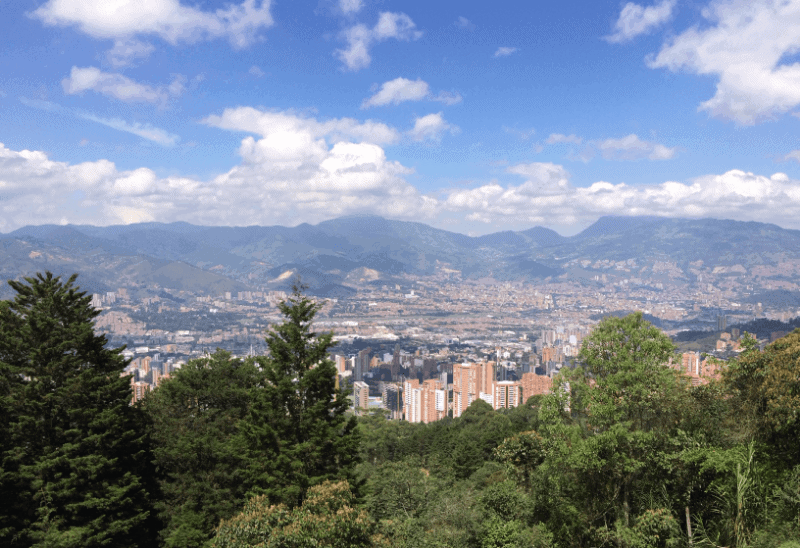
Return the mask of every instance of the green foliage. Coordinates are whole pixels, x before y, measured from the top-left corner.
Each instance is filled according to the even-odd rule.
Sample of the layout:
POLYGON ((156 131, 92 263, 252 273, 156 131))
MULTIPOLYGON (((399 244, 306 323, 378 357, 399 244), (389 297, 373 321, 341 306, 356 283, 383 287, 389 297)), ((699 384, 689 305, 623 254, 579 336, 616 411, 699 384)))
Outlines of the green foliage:
POLYGON ((215 548, 247 548, 251 547, 272 548, 367 548, 379 545, 382 539, 373 537, 373 524, 366 512, 355 507, 353 495, 346 481, 333 483, 327 481, 309 489, 301 506, 291 509, 282 504, 272 506, 265 495, 256 496, 248 500, 243 511, 229 520, 223 520, 218 527, 211 546, 215 548))
POLYGON ((324 481, 342 478, 350 479, 358 457, 359 437, 354 417, 347 418, 348 401, 345 393, 335 389, 336 368, 327 353, 333 345, 331 333, 318 334, 311 331, 311 323, 320 306, 304 295, 302 286, 295 285, 293 295, 279 306, 287 321, 274 327, 266 337, 271 356, 259 362, 263 370, 263 386, 259 389, 249 413, 239 425, 245 462, 244 479, 251 487, 251 493, 265 494, 272 503, 284 503, 291 508, 302 504, 307 489, 324 481))
POLYGON ((430 477, 430 473, 421 467, 418 462, 408 461, 397 463, 387 463, 380 468, 380 473, 372 475, 368 484, 368 504, 372 516, 378 519, 412 519, 420 516, 427 506, 437 487, 441 487, 440 482, 430 477))
POLYGON ((797 449, 797 440, 800 435, 800 328, 767 346, 763 353, 753 346, 730 366, 725 373, 725 384, 732 397, 733 410, 736 416, 736 425, 745 440, 752 438, 770 442, 781 454, 788 464, 800 464, 800 453, 797 449))
POLYGON ((94 334, 94 319, 98 313, 90 304, 90 299, 74 285, 76 275, 63 282, 48 272, 17 282, 8 282, 17 294, 13 301, 0 303, 0 435, 1 446, 0 493, 6 510, 0 514, 0 541, 4 546, 79 547, 132 545, 153 542, 152 519, 146 475, 150 456, 144 421, 138 409, 131 407, 130 376, 121 376, 126 363, 119 349, 106 349, 106 338, 94 334))
POLYGON ((232 516, 242 506, 248 486, 242 479, 243 463, 237 425, 247 414, 263 376, 253 362, 234 359, 226 352, 219 350, 208 358, 192 360, 174 373, 172 378, 146 397, 142 406, 152 422, 152 435, 156 445, 154 457, 163 495, 158 505, 164 524, 161 534, 166 547, 195 547, 207 544, 220 519, 232 516))

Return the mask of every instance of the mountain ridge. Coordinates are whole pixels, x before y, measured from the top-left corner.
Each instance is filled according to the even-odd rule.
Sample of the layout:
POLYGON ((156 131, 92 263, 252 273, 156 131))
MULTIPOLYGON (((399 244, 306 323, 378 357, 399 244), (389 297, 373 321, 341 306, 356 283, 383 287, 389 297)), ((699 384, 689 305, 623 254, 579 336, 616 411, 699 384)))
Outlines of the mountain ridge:
POLYGON ((7 261, 0 272, 4 277, 27 275, 42 262, 58 269, 92 273, 98 280, 155 285, 173 284, 172 289, 221 291, 255 287, 285 288, 290 282, 278 277, 289 270, 304 272, 314 290, 324 286, 328 292, 345 295, 353 291, 351 280, 364 278, 353 273, 364 267, 379 274, 370 278, 372 284, 385 284, 415 277, 457 280, 491 278, 501 281, 567 280, 625 276, 645 284, 664 283, 665 278, 679 283, 695 283, 704 277, 697 272, 710 267, 731 270, 725 274, 753 276, 755 267, 776 268, 778 264, 800 259, 800 232, 765 223, 708 218, 690 219, 649 216, 604 216, 576 235, 566 237, 541 225, 520 231, 507 230, 473 237, 417 222, 391 220, 371 214, 336 218, 313 225, 228 227, 156 222, 100 227, 89 225, 31 225, 0 235, 0 254, 5 253, 7 261), (173 267, 168 275, 153 273, 171 263, 182 263, 191 268, 173 267), (152 267, 135 269, 131 265, 137 261, 147 262, 152 267), (230 281, 206 278, 206 272, 230 281), (116 281, 113 272, 123 273, 116 281))

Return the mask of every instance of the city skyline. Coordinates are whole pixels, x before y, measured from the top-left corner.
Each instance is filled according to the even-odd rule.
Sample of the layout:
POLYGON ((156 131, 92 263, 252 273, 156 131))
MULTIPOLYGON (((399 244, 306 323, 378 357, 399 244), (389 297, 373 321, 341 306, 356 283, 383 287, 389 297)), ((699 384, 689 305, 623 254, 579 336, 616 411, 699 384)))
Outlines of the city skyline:
POLYGON ((478 234, 545 225, 569 236, 609 213, 758 220, 800 229, 800 152, 797 148, 797 47, 800 42, 800 1, 567 2, 556 5, 394 2, 351 0, 303 2, 181 3, 176 1, 136 4, 52 0, 7 6, 1 27, 5 40, 0 66, 0 173, 3 196, 0 232, 40 223, 106 224, 182 220, 199 224, 262 225, 314 223, 348 214, 373 213, 400 220, 416 220, 457 232, 478 234))

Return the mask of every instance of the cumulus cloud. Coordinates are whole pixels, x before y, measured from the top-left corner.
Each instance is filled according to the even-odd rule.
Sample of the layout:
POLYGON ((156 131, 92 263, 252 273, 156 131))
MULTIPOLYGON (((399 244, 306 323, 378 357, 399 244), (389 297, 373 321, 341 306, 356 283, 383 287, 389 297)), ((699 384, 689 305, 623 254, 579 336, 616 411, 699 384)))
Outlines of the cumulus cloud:
POLYGON ((460 131, 458 127, 450 124, 445 120, 441 112, 415 118, 414 124, 413 128, 409 131, 409 135, 413 140, 418 141, 430 140, 439 142, 446 131, 454 134, 460 131))
POLYGON ((546 144, 557 144, 562 143, 579 145, 583 142, 582 138, 574 134, 566 135, 562 134, 552 133, 546 140, 546 144))
POLYGON ((265 73, 262 69, 255 65, 252 65, 248 72, 251 76, 258 78, 264 77, 265 73))
POLYGON ((569 175, 562 167, 554 164, 534 163, 509 167, 508 172, 524 177, 525 183, 503 187, 495 181, 472 189, 450 190, 442 200, 442 210, 462 215, 471 220, 493 224, 500 228, 558 224, 563 225, 586 224, 603 215, 658 215, 670 217, 712 217, 774 222, 777 215, 783 220, 782 225, 800 229, 800 181, 790 179, 781 172, 768 177, 733 169, 723 174, 699 177, 689 183, 667 182, 661 184, 632 186, 622 183, 596 182, 587 187, 577 187, 570 184, 569 175))
POLYGON ((0 144, 0 230, 7 231, 25 224, 59 222, 64 218, 73 223, 111 224, 153 220, 165 221, 182 220, 198 223, 236 225, 314 222, 346 214, 369 212, 394 218, 429 219, 436 213, 437 199, 423 195, 404 179, 414 171, 387 158, 384 149, 374 141, 386 140, 387 130, 376 128, 376 123, 345 119, 319 120, 286 112, 270 112, 253 109, 231 109, 205 120, 208 125, 230 130, 251 132, 258 135, 243 137, 239 150, 241 161, 228 172, 206 180, 178 176, 160 177, 151 169, 121 170, 107 160, 73 165, 51 160, 44 152, 11 150, 0 144))
POLYGON ((400 132, 384 123, 371 120, 360 122, 351 118, 343 118, 320 121, 315 118, 302 116, 292 111, 271 111, 261 110, 250 107, 226 108, 221 115, 210 115, 202 121, 206 124, 218 128, 234 131, 242 131, 261 135, 264 143, 272 143, 278 147, 293 147, 301 141, 308 144, 317 143, 324 147, 324 141, 331 142, 339 140, 353 140, 380 145, 396 143, 401 137, 400 132))
POLYGON ((73 66, 69 77, 62 80, 62 86, 66 94, 79 94, 86 91, 93 91, 124 102, 144 102, 164 104, 169 98, 180 95, 184 90, 186 79, 183 75, 177 75, 169 86, 154 87, 137 82, 121 74, 104 72, 95 67, 77 67, 73 66))
POLYGON ((800 0, 775 0, 717 0, 702 12, 708 25, 693 27, 676 36, 664 44, 658 54, 647 59, 650 68, 666 68, 675 72, 684 71, 705 75, 713 75, 719 78, 715 95, 700 105, 698 110, 705 110, 712 116, 729 119, 741 125, 749 125, 775 118, 800 104, 800 64, 782 62, 787 56, 795 54, 800 48, 800 0))
POLYGON ((348 70, 356 71, 368 67, 371 62, 370 49, 374 44, 391 39, 402 41, 418 40, 422 35, 421 31, 416 30, 416 26, 409 16, 403 13, 381 12, 375 26, 371 29, 362 24, 355 25, 344 31, 343 37, 347 43, 347 48, 335 50, 335 56, 340 59, 348 70))
POLYGON ((660 3, 646 8, 640 5, 630 2, 624 6, 615 25, 615 32, 604 38, 611 43, 621 43, 629 41, 640 35, 648 33, 670 19, 677 0, 664 0, 660 3))
POLYGON ((115 68, 130 66, 134 64, 137 59, 146 59, 156 49, 153 45, 149 43, 134 39, 129 38, 127 39, 115 40, 113 48, 107 52, 106 57, 107 61, 115 68))
MULTIPOLYGON (((332 137, 337 125, 282 113, 286 119, 298 119, 280 128, 257 125, 263 133, 243 138, 239 151, 241 162, 225 173, 205 180, 178 176, 161 177, 147 167, 123 171, 107 159, 76 164, 51 160, 44 151, 12 150, 0 144, 0 226, 3 233, 23 225, 62 222, 102 224, 182 220, 200 224, 232 225, 312 223, 346 214, 369 212, 392 218, 425 220, 432 223, 443 218, 489 223, 493 229, 525 228, 535 225, 562 225, 587 224, 602 215, 659 215, 671 217, 711 217, 772 222, 779 217, 788 228, 800 228, 800 182, 782 173, 766 176, 736 170, 699 177, 688 182, 667 182, 650 185, 631 185, 599 181, 587 186, 574 186, 565 167, 548 162, 511 165, 506 171, 522 181, 518 184, 503 184, 493 181, 471 189, 450 189, 439 192, 436 197, 424 195, 406 181, 412 170, 388 158, 379 144, 332 137)), ((222 115, 216 121, 228 120, 233 129, 240 129, 237 117, 222 115)), ((259 123, 266 123, 275 113, 256 111, 268 116, 259 123)))
POLYGON ((515 47, 499 47, 494 53, 494 58, 508 56, 519 50, 515 47))
POLYGON ((271 0, 246 0, 238 5, 232 4, 212 12, 182 4, 177 0, 144 0, 137 2, 98 0, 49 0, 32 13, 33 17, 40 19, 44 24, 51 26, 73 26, 89 36, 102 39, 130 39, 139 35, 157 36, 173 45, 181 42, 192 43, 206 39, 227 38, 234 47, 244 47, 257 39, 259 30, 271 26, 273 21, 270 11, 271 0))
POLYGON ((348 15, 351 14, 356 13, 362 9, 364 4, 363 0, 339 0, 339 6, 343 13, 348 15))
POLYGON ((595 145, 604 158, 614 160, 637 160, 641 159, 660 160, 665 160, 673 158, 677 151, 677 147, 669 148, 661 144, 641 140, 635 133, 618 139, 608 139, 596 142, 595 145))
POLYGON ((436 97, 432 95, 428 84, 419 78, 413 81, 405 78, 400 77, 393 80, 383 83, 375 94, 362 102, 361 108, 363 109, 377 106, 382 106, 391 104, 396 105, 406 101, 417 101, 425 99, 442 102, 448 105, 456 104, 462 100, 460 94, 441 91, 436 97))

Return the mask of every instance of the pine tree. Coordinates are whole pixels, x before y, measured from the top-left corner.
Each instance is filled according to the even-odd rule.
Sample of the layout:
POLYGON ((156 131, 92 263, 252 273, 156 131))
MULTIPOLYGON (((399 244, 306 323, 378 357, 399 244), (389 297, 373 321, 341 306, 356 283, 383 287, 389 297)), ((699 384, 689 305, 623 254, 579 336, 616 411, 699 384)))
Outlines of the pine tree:
POLYGON ((229 518, 242 508, 248 486, 241 479, 242 459, 237 434, 237 424, 247 413, 263 373, 249 360, 234 359, 228 352, 219 350, 209 357, 190 361, 175 372, 173 377, 143 399, 143 408, 151 420, 155 462, 163 498, 157 505, 165 525, 160 535, 168 548, 195 548, 207 545, 220 519, 229 518))
POLYGON ((346 394, 335 387, 336 369, 326 352, 333 346, 332 333, 318 334, 311 330, 312 321, 320 307, 303 294, 305 287, 295 284, 292 296, 278 306, 286 318, 285 322, 273 328, 266 338, 270 355, 262 361, 264 376, 264 387, 258 391, 252 411, 243 423, 241 430, 247 448, 247 471, 253 494, 265 494, 272 503, 283 503, 290 507, 300 506, 309 488, 326 480, 349 479, 358 457, 359 440, 355 417, 345 417, 348 406, 346 394))
POLYGON ((152 538, 148 490, 142 472, 150 460, 144 425, 139 410, 131 406, 130 376, 121 377, 126 363, 119 349, 106 349, 107 339, 94 333, 94 319, 99 313, 90 304, 91 299, 74 285, 76 274, 65 282, 49 273, 8 283, 17 293, 15 300, 0 303, 0 424, 2 447, 0 457, 0 496, 6 509, 0 516, 0 544, 7 546, 135 546, 152 538))

